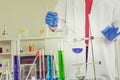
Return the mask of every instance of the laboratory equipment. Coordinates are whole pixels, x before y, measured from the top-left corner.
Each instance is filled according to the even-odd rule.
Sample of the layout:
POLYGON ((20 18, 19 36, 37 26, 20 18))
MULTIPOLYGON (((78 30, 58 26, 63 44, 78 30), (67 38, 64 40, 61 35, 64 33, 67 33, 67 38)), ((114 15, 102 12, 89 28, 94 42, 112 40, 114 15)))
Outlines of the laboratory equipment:
POLYGON ((14 58, 14 80, 21 80, 20 77, 20 57, 17 55, 15 55, 14 58))
MULTIPOLYGON (((35 58, 33 62, 34 65, 36 61, 40 54, 40 49, 38 49, 38 51, 36 53, 35 58)), ((27 80, 28 80, 28 78, 32 70, 33 66, 33 64, 30 68, 30 69, 26 78, 24 79, 27 80)))
POLYGON ((42 52, 42 48, 40 51, 41 54, 39 56, 39 76, 40 74, 39 80, 42 80, 42 73, 41 75, 42 67, 42 63, 40 62, 42 62, 41 58, 42 52))
POLYGON ((30 74, 29 75, 28 79, 31 80, 32 78, 36 78, 36 64, 22 64, 20 65, 21 69, 21 80, 25 80, 25 79, 27 76, 31 67, 32 65, 33 67, 30 74))
POLYGON ((45 29, 41 27, 40 30, 40 37, 44 37, 45 31, 45 29))
POLYGON ((62 50, 58 50, 58 60, 59 72, 59 80, 65 80, 64 67, 63 55, 63 51, 62 50))
MULTIPOLYGON (((84 80, 85 76, 81 76, 81 73, 80 73, 80 67, 79 66, 76 66, 77 70, 76 70, 77 72, 76 72, 76 77, 78 80, 84 80)), ((83 48, 72 48, 72 50, 76 54, 76 59, 77 59, 77 57, 78 55, 77 54, 80 54, 83 51, 83 48)), ((77 62, 76 62, 77 65, 77 62)), ((77 60, 76 60, 77 61, 77 60)))
POLYGON ((3 51, 2 47, 0 47, 0 53, 4 52, 3 51))
POLYGON ((45 59, 46 56, 43 48, 42 51, 42 78, 45 79, 46 77, 46 65, 45 67, 46 61, 45 63, 46 57, 45 59))
POLYGON ((8 38, 8 34, 7 30, 6 25, 4 25, 3 34, 2 32, 3 39, 7 39, 8 38))
MULTIPOLYGON (((89 38, 84 38, 78 39, 76 38, 72 41, 75 43, 81 41, 90 40, 91 42, 90 41, 91 45, 92 57, 92 62, 94 73, 94 79, 96 80, 96 73, 95 66, 94 62, 95 64, 94 58, 93 45, 92 40, 95 38, 92 36, 89 38)), ((79 80, 84 80, 86 75, 81 75, 80 71, 80 67, 83 66, 83 62, 80 66, 76 66, 77 71, 76 74, 76 78, 79 80)), ((74 53, 78 53, 77 54, 81 52, 83 49, 81 48, 76 48, 76 47, 72 49, 74 53)), ((88 63, 87 60, 84 64, 86 65, 86 73, 87 71, 87 67, 88 63)), ((76 59, 76 64, 78 64, 77 61, 76 59)), ((77 60, 77 55, 76 58, 77 60)), ((87 58, 86 57, 86 59, 87 59, 87 58)))
POLYGON ((53 71, 53 77, 54 79, 52 80, 59 80, 58 73, 58 71, 57 66, 58 68, 57 63, 57 59, 56 61, 57 56, 55 52, 54 54, 53 51, 52 52, 53 54, 51 54, 52 58, 52 65, 53 69, 52 67, 53 71))
POLYGON ((10 67, 9 61, 7 61, 1 68, 2 71, 0 76, 0 80, 13 80, 13 76, 12 74, 13 70, 12 72, 13 68, 10 67))
POLYGON ((87 40, 93 40, 94 38, 94 36, 92 36, 88 38, 79 38, 81 39, 77 38, 74 38, 73 41, 74 42, 82 41, 87 40))
POLYGON ((52 63, 52 58, 51 60, 52 56, 51 55, 47 55, 47 73, 46 80, 53 80, 53 75, 52 66, 53 68, 52 63))
POLYGON ((34 46, 35 45, 31 44, 29 46, 29 52, 33 52, 34 50, 34 46))
POLYGON ((28 38, 28 31, 29 33, 28 29, 21 28, 19 31, 19 38, 28 38))
POLYGON ((2 70, 2 72, 0 76, 0 80, 13 80, 12 69, 12 68, 7 69, 5 68, 1 68, 2 70))
MULTIPOLYGON (((81 67, 82 67, 87 64, 90 65, 94 65, 92 64, 96 65, 99 64, 97 65, 101 65, 101 61, 97 62, 92 63, 94 62, 88 63, 81 63, 73 64, 73 66, 75 66, 77 70, 76 76, 78 80, 86 80, 86 78, 87 80, 86 75, 81 75, 81 67)), ((93 79, 93 78, 92 77, 92 79, 93 79)), ((96 77, 96 79, 97 79, 97 78, 96 77)), ((94 80, 95 80, 95 79, 94 78, 94 80)))
POLYGON ((49 54, 47 54, 47 73, 46 80, 58 80, 59 79, 58 75, 58 71, 56 67, 58 66, 56 65, 57 63, 56 59, 57 57, 56 51, 58 51, 54 49, 54 50, 51 49, 47 51, 49 51, 49 54), (55 54, 54 52, 55 50, 55 54))

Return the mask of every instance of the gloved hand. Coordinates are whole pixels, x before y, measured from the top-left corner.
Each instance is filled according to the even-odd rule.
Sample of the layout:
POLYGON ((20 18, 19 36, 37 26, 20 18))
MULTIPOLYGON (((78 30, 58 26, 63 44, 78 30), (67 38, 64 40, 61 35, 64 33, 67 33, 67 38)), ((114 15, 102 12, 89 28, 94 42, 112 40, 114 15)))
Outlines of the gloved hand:
POLYGON ((53 27, 57 26, 58 22, 58 19, 57 14, 58 13, 54 12, 49 11, 46 15, 45 23, 52 27, 53 27))
POLYGON ((104 35, 107 40, 111 41, 115 39, 116 37, 120 35, 120 32, 118 32, 119 28, 114 26, 108 26, 103 30, 101 31, 103 35, 104 35))

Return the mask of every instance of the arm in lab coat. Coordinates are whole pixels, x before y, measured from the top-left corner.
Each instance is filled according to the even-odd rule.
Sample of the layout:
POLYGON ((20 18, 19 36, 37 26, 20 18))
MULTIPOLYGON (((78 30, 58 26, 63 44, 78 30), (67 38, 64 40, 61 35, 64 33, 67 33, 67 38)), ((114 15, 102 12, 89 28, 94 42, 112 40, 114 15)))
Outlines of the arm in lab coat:
POLYGON ((115 39, 118 38, 120 35, 120 29, 119 31, 120 25, 120 6, 119 2, 115 2, 114 6, 113 15, 112 21, 110 26, 107 26, 106 28, 101 31, 104 36, 105 36, 106 40, 111 41, 117 40, 115 39))
MULTIPOLYGON (((118 32, 120 32, 120 1, 119 0, 115 0, 114 4, 115 2, 114 9, 112 22, 112 26, 113 25, 119 28, 118 32)), ((120 36, 117 36, 116 39, 119 37, 120 37, 120 36)))
POLYGON ((66 1, 68 0, 58 0, 57 4, 56 4, 54 12, 58 13, 57 14, 58 20, 58 24, 57 25, 53 27, 53 26, 48 25, 49 29, 53 32, 56 32, 63 31, 66 21, 65 22, 66 14, 66 1))
POLYGON ((119 0, 115 0, 114 10, 113 14, 112 25, 117 26, 120 28, 120 4, 119 0))

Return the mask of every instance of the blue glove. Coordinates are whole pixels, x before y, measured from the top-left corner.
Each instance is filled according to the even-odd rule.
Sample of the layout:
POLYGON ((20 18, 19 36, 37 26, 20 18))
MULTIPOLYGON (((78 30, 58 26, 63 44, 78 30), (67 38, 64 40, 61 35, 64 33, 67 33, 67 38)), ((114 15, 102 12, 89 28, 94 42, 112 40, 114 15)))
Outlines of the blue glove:
POLYGON ((58 22, 58 19, 57 14, 58 13, 54 12, 49 11, 46 15, 45 23, 52 27, 53 27, 57 26, 58 22))
POLYGON ((111 41, 115 39, 116 37, 120 35, 120 32, 118 32, 119 28, 114 26, 108 26, 103 30, 101 31, 103 35, 104 35, 107 40, 111 41))

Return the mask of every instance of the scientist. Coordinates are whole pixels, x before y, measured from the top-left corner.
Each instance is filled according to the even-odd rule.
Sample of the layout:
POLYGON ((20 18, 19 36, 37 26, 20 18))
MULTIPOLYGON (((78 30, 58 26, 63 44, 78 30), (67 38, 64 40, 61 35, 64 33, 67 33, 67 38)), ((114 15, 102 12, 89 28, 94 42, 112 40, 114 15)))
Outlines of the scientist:
POLYGON ((96 62, 95 67, 92 66, 92 64, 88 64, 86 68, 82 66, 81 67, 81 71, 80 75, 82 75, 84 74, 88 80, 90 79, 93 80, 99 79, 102 80, 117 80, 117 78, 115 79, 115 53, 114 42, 118 40, 117 39, 120 34, 118 26, 119 28, 120 26, 120 6, 118 0, 88 0, 88 3, 87 0, 59 0, 55 8, 55 11, 53 12, 48 12, 46 15, 46 24, 48 24, 51 31, 52 29, 53 33, 55 31, 61 31, 65 28, 65 41, 64 45, 65 49, 64 50, 64 54, 65 74, 66 80, 75 79, 76 79, 76 70, 74 65, 73 67, 73 64, 78 63, 87 63, 96 62), (83 48, 83 50, 80 54, 75 54, 72 50, 73 47, 78 47, 83 48), (74 39, 91 38, 89 37, 94 36, 94 38, 92 41, 90 40, 75 42, 77 43, 71 41, 74 39), (97 64, 100 60, 101 64, 97 64), (92 78, 93 77, 95 77, 96 75, 96 79, 93 79, 92 78), (93 76, 93 73, 95 73, 95 76, 93 76), (94 55, 91 54, 94 53, 94 55), (93 59, 94 57, 94 61, 93 59), (95 68, 95 72, 94 70, 95 68))

